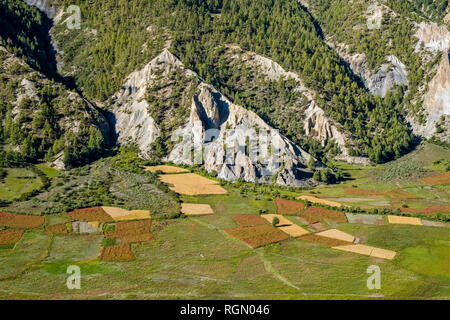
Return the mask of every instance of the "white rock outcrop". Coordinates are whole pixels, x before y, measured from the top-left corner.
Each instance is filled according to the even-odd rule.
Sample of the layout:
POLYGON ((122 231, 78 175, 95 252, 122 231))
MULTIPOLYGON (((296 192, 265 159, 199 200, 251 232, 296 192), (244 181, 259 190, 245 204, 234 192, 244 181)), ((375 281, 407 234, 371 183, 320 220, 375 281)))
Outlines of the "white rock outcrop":
POLYGON ((425 125, 420 125, 413 122, 413 128, 415 133, 429 139, 436 134, 436 124, 439 124, 444 131, 437 135, 439 138, 444 141, 450 142, 450 63, 450 50, 448 54, 444 54, 435 76, 429 84, 427 93, 425 94, 423 106, 427 116, 425 125), (441 118, 445 118, 442 123, 441 118))
POLYGON ((289 185, 300 186, 310 183, 306 180, 311 177, 311 172, 304 168, 311 156, 268 125, 258 116, 253 112, 233 103, 210 85, 201 82, 193 99, 190 117, 186 125, 180 129, 176 136, 184 137, 182 141, 175 145, 167 160, 176 163, 193 165, 198 158, 191 151, 191 147, 186 147, 191 143, 199 155, 204 157, 200 161, 208 171, 216 171, 219 178, 232 181, 242 178, 247 181, 269 182, 274 180, 281 185, 289 185))
MULTIPOLYGON (((339 147, 342 153, 335 158, 349 163, 364 165, 369 165, 371 161, 367 158, 350 156, 346 146, 351 140, 342 127, 328 116, 325 111, 318 106, 314 100, 314 92, 307 88, 303 83, 299 75, 293 72, 288 72, 276 62, 268 58, 264 57, 252 52, 246 52, 246 61, 256 64, 262 74, 269 79, 276 81, 281 78, 285 80, 290 78, 295 80, 297 85, 294 90, 303 94, 308 99, 307 108, 303 110, 299 108, 299 113, 303 114, 303 121, 305 134, 320 142, 322 146, 326 145, 328 141, 334 141, 339 147)), ((240 58, 238 55, 234 58, 240 58)))
POLYGON ((450 46, 450 33, 448 29, 445 25, 438 25, 435 23, 431 23, 421 22, 417 27, 417 31, 415 35, 419 40, 416 46, 416 51, 420 51, 423 44, 424 49, 434 52, 447 50, 450 46))
MULTIPOLYGON (((161 72, 161 76, 167 76, 173 68, 179 67, 183 67, 182 63, 166 49, 159 56, 154 59, 142 69, 134 72, 128 76, 120 91, 115 94, 112 98, 112 102, 110 122, 114 125, 118 143, 123 144, 132 142, 137 144, 141 152, 141 156, 147 158, 150 156, 151 146, 160 134, 160 129, 154 120, 149 114, 150 105, 145 98, 147 90, 157 78, 157 73, 161 72)), ((187 69, 186 72, 194 74, 187 69)))
MULTIPOLYGON (((185 124, 173 132, 174 147, 165 160, 180 164, 201 164, 209 171, 216 171, 219 178, 231 181, 241 178, 247 181, 258 181, 263 182, 274 181, 281 185, 310 185, 312 173, 305 168, 310 158, 309 154, 278 133, 253 112, 233 103, 210 85, 200 81, 192 99, 190 115, 185 124), (264 150, 265 142, 276 142, 276 144, 264 150), (261 136, 265 138, 262 142, 257 139, 261 136), (267 136, 260 133, 267 132, 267 136)), ((142 69, 131 74, 127 79, 121 90, 112 97, 112 117, 119 144, 135 143, 141 151, 141 157, 148 158, 151 154, 151 146, 160 134, 160 130, 149 112, 152 107, 145 99, 147 91, 158 77, 163 79, 173 68, 179 68, 189 76, 197 76, 194 72, 185 68, 181 62, 166 49, 142 69)))

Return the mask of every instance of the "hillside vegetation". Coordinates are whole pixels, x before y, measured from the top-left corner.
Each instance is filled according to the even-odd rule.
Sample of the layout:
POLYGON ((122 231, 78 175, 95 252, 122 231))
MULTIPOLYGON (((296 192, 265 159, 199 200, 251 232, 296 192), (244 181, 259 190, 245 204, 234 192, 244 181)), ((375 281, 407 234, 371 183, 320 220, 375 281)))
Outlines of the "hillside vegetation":
MULTIPOLYGON (((243 0, 235 1, 186 1, 180 0, 112 1, 91 3, 83 0, 69 2, 79 5, 83 13, 82 30, 67 30, 62 23, 54 29, 59 48, 63 51, 64 70, 72 72, 75 64, 79 71, 74 74, 77 83, 90 98, 104 100, 118 90, 126 75, 138 66, 148 62, 153 55, 164 46, 164 40, 171 39, 171 51, 180 57, 185 64, 220 88, 224 82, 219 76, 225 68, 213 64, 215 48, 220 44, 237 43, 245 50, 250 50, 271 58, 279 63, 286 69, 299 73, 307 86, 317 92, 317 101, 328 113, 356 137, 360 147, 350 151, 354 155, 366 155, 376 162, 384 162, 399 156, 410 149, 412 136, 397 108, 396 98, 393 102, 375 99, 366 91, 339 57, 324 41, 309 13, 305 12, 295 0, 265 0, 257 2, 243 0)), ((54 1, 60 5, 68 5, 69 1, 54 1)), ((229 90, 229 98, 235 98, 236 93, 229 90)))

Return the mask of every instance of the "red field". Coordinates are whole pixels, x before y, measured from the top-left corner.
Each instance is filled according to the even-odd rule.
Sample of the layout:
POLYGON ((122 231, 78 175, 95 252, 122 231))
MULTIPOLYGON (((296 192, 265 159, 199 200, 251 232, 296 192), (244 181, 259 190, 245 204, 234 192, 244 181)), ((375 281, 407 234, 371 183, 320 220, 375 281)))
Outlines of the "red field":
POLYGON ((428 215, 428 214, 441 213, 449 213, 450 211, 450 206, 436 205, 421 209, 411 208, 400 208, 402 212, 413 213, 420 213, 428 215))
POLYGON ((44 224, 45 220, 44 216, 38 216, 18 215, 4 212, 0 212, 0 226, 5 226, 19 228, 36 228, 44 224))
POLYGON ((225 230, 226 233, 235 238, 247 244, 253 248, 255 248, 267 245, 271 243, 279 242, 284 240, 289 239, 289 236, 285 233, 267 224, 258 226, 229 229, 225 230))
POLYGON ((154 240, 153 236, 150 232, 151 220, 147 220, 133 221, 125 221, 117 222, 114 231, 109 231, 105 233, 105 238, 116 238, 121 239, 123 243, 131 243, 144 242, 154 240))
POLYGON ((68 232, 67 228, 65 224, 55 224, 57 225, 48 226, 45 228, 47 232, 48 232, 55 235, 68 234, 68 232))
POLYGON ((344 190, 347 195, 358 195, 365 196, 380 195, 383 193, 375 191, 374 190, 359 188, 355 188, 345 187, 344 190))
POLYGON ((104 247, 101 252, 100 257, 101 260, 112 261, 130 261, 135 259, 135 257, 131 249, 131 248, 130 244, 122 244, 124 245, 119 245, 104 247))
POLYGON ((265 220, 254 214, 241 214, 243 215, 239 215, 233 216, 233 220, 241 227, 247 227, 260 225, 264 225, 266 224, 265 220))
POLYGON ((5 230, 0 230, 0 245, 3 245, 14 244, 20 240, 23 235, 25 231, 23 230, 14 230, 9 229, 5 230))
POLYGON ((103 208, 99 207, 94 207, 90 208, 78 209, 68 213, 70 216, 76 220, 91 222, 89 221, 108 222, 113 222, 114 220, 111 216, 104 211, 103 208))
POLYGON ((428 184, 433 185, 439 185, 450 184, 450 171, 445 173, 433 176, 422 178, 420 180, 428 184))
POLYGON ((277 214, 295 215, 305 208, 305 204, 301 202, 286 200, 280 199, 276 198, 278 199, 275 199, 277 207, 277 214))

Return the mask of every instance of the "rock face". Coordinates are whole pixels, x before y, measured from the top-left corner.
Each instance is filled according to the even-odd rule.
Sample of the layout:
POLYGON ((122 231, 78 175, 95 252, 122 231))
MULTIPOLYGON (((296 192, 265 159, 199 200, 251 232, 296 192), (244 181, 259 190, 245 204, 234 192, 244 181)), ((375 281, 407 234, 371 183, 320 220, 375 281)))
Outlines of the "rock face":
POLYGON ((360 54, 348 55, 346 52, 345 46, 342 44, 336 47, 336 48, 340 56, 347 62, 354 73, 360 76, 368 90, 374 95, 384 97, 394 85, 404 85, 408 86, 408 73, 404 64, 394 55, 387 56, 386 61, 376 72, 370 69, 367 63, 365 54, 360 54))
POLYGON ((424 49, 434 52, 439 51, 443 51, 447 50, 450 46, 450 33, 445 25, 440 26, 435 23, 429 23, 423 22, 418 25, 417 31, 415 35, 419 40, 416 46, 416 51, 419 51, 422 45, 424 46, 424 49))
POLYGON ((202 163, 207 171, 217 171, 219 178, 232 181, 242 178, 247 181, 269 182, 273 178, 279 185, 291 185, 300 186, 309 183, 303 180, 311 177, 311 173, 304 168, 311 156, 274 130, 253 112, 233 103, 211 86, 201 82, 193 99, 191 112, 188 123, 177 132, 176 137, 184 137, 175 147, 166 159, 175 163, 186 164, 202 163), (192 143, 195 150, 192 158, 191 148, 187 146, 192 143))
POLYGON ((366 165, 370 164, 369 158, 350 156, 346 146, 348 143, 353 144, 352 141, 341 126, 326 115, 326 112, 318 106, 314 100, 314 92, 306 88, 298 74, 284 70, 279 64, 272 60, 252 52, 247 52, 247 60, 255 62, 259 68, 261 73, 271 80, 278 80, 281 78, 286 79, 291 78, 295 80, 297 86, 294 90, 302 93, 308 100, 306 109, 299 108, 299 113, 303 114, 303 120, 305 135, 309 136, 318 141, 325 146, 329 140, 333 141, 339 146, 341 153, 336 159, 355 164, 366 165))
MULTIPOLYGON (((274 181, 281 185, 293 185, 298 186, 311 184, 312 173, 305 168, 311 156, 268 125, 254 113, 232 102, 210 85, 200 81, 192 98, 190 114, 184 125, 174 131, 172 135, 173 147, 165 160, 180 164, 199 164, 209 171, 216 171, 219 178, 231 181, 241 178, 247 181, 258 181, 263 182, 274 181)), ((135 143, 141 151, 141 156, 148 159, 151 154, 151 146, 160 134, 160 129, 150 114, 152 106, 145 98, 147 92, 157 77, 162 78, 174 68, 179 68, 189 76, 197 76, 194 72, 185 68, 181 62, 166 49, 141 70, 133 73, 128 77, 122 89, 112 97, 111 119, 114 123, 119 144, 135 143)))
POLYGON ((395 85, 404 85, 408 86, 408 74, 406 70, 406 67, 396 56, 392 55, 387 57, 387 63, 382 65, 378 71, 371 77, 366 80, 366 84, 368 88, 372 94, 377 95, 384 97, 389 90, 395 85))
POLYGON ((435 135, 440 139, 447 142, 450 142, 450 67, 450 50, 448 54, 444 54, 435 76, 429 84, 427 93, 424 98, 423 106, 427 114, 426 124, 423 126, 416 124, 413 125, 414 132, 426 138, 430 138, 435 135), (437 123, 442 128, 442 132, 437 132, 436 127, 437 123))
MULTIPOLYGON (((145 98, 147 90, 157 79, 157 74, 161 73, 161 76, 167 76, 171 69, 178 67, 183 67, 181 62, 167 50, 164 50, 159 56, 154 59, 141 70, 132 73, 128 77, 121 90, 112 97, 112 114, 109 121, 114 124, 118 143, 123 144, 132 142, 137 144, 141 152, 141 156, 147 158, 150 156, 151 146, 160 134, 160 129, 154 120, 149 114, 150 105, 145 98)), ((194 74, 187 69, 186 72, 194 74)))

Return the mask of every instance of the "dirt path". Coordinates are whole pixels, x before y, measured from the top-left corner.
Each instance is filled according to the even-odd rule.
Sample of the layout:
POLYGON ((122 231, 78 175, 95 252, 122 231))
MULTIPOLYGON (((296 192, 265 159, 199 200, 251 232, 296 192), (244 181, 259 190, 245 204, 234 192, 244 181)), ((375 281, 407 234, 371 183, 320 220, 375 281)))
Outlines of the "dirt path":
MULTIPOLYGON (((265 271, 271 274, 277 279, 286 285, 300 291, 301 289, 293 284, 287 279, 280 274, 273 266, 271 262, 265 258, 263 253, 259 250, 255 250, 261 260, 264 263, 265 271)), ((212 225, 194 218, 188 218, 191 220, 201 225, 218 231, 228 239, 234 241, 236 241, 247 247, 251 248, 240 241, 230 236, 225 232, 212 225)))

